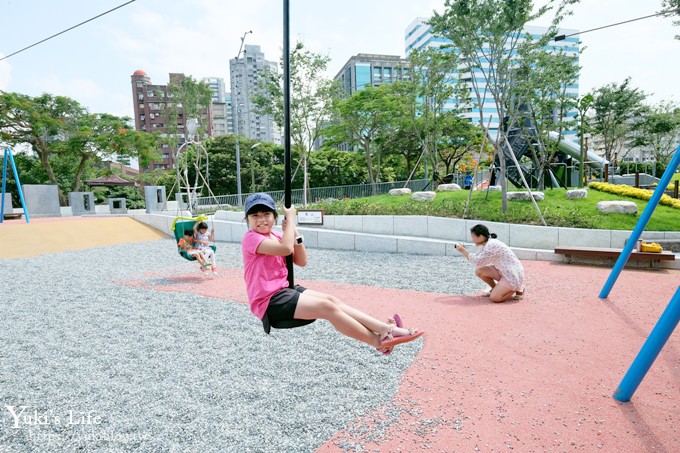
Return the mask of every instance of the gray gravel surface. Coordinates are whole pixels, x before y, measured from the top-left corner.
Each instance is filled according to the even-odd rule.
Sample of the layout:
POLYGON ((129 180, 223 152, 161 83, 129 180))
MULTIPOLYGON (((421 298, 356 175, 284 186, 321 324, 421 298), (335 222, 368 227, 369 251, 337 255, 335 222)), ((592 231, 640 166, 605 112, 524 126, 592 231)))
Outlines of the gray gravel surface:
MULTIPOLYGON (((244 304, 187 293, 155 291, 152 286, 171 281, 158 275, 159 270, 171 277, 196 271, 176 255, 173 241, 161 240, 0 261, 0 279, 3 283, 0 304, 0 452, 57 451, 213 451, 264 452, 313 451, 340 429, 355 429, 351 421, 378 408, 388 415, 387 422, 398 419, 399 412, 419 409, 392 402, 402 373, 422 347, 422 340, 400 346, 391 356, 383 356, 364 344, 342 337, 325 321, 267 336, 244 304), (122 281, 144 279, 151 289, 122 285, 122 281)), ((457 294, 475 293, 482 287, 463 258, 310 250, 310 265, 295 272, 298 278, 457 294)), ((241 267, 240 244, 219 243, 218 258, 222 266, 241 267)), ((362 444, 337 444, 343 450, 362 451, 362 444)), ((374 440, 381 432, 367 429, 364 439, 374 440)))

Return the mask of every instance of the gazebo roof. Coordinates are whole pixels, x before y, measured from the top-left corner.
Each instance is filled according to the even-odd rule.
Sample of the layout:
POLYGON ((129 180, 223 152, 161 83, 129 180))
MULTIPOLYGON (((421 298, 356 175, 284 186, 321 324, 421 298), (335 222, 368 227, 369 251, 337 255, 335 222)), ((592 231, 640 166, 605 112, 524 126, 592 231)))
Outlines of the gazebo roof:
POLYGON ((86 181, 85 183, 90 186, 134 186, 137 184, 135 182, 126 180, 115 174, 109 174, 111 175, 104 176, 86 181))

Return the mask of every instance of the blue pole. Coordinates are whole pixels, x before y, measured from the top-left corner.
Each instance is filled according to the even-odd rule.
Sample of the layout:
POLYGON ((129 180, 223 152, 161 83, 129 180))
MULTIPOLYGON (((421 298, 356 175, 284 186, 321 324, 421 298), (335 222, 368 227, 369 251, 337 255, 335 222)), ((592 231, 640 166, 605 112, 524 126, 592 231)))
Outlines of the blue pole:
POLYGON ((9 158, 12 164, 13 173, 14 175, 21 204, 24 212, 24 216, 26 220, 26 223, 30 223, 29 213, 26 205, 18 173, 14 159, 12 154, 10 150, 9 154, 9 158))
POLYGON ((670 163, 659 182, 652 196, 648 202, 629 239, 626 243, 598 298, 607 298, 613 286, 625 265, 631 253, 633 248, 640 237, 667 187, 675 171, 680 164, 680 145, 676 150, 672 158, 670 163))
POLYGON ((5 200, 6 186, 6 179, 7 159, 9 148, 6 148, 4 151, 3 163, 2 186, 2 199, 0 202, 0 223, 3 223, 4 219, 5 200))
POLYGON ((648 371, 668 339, 680 321, 680 286, 678 289, 645 342, 640 351, 613 395, 616 400, 623 402, 628 402, 648 371))

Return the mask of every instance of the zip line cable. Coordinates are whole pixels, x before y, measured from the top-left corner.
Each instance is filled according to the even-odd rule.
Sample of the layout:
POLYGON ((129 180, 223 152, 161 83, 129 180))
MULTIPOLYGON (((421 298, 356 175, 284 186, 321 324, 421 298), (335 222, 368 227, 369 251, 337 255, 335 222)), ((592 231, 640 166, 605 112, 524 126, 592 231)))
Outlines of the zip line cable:
POLYGON ((607 28, 624 24, 640 20, 649 18, 668 14, 680 11, 680 8, 674 8, 676 9, 666 10, 654 14, 636 18, 620 22, 591 29, 567 35, 558 35, 554 37, 554 41, 560 41, 564 40, 568 37, 576 36, 582 34, 607 28))
POLYGON ((94 20, 116 10, 136 1, 137 0, 131 0, 126 3, 120 5, 103 13, 100 14, 80 23, 62 31, 42 40, 30 45, 26 47, 1 58, 0 57, 0 61, 4 60, 12 56, 20 53, 31 48, 49 40, 55 37, 65 33, 78 27, 94 20))

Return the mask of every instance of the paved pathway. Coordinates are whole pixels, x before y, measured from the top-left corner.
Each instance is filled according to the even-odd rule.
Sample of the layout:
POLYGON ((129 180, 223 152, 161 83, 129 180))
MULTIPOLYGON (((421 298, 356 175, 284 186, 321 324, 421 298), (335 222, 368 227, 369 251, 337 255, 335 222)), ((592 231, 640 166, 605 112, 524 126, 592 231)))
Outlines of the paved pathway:
MULTIPOLYGON (((394 400, 403 409, 396 421, 381 423, 389 414, 377 407, 328 440, 319 451, 340 451, 340 445, 361 445, 367 451, 571 451, 637 452, 642 451, 680 452, 680 332, 675 332, 629 403, 617 403, 611 395, 680 283, 680 270, 624 270, 607 301, 596 297, 610 272, 609 268, 526 261, 527 289, 526 300, 496 305, 479 296, 448 295, 314 281, 314 289, 329 291, 372 313, 399 312, 407 323, 427 330, 424 347, 404 376, 394 400)), ((80 219, 58 222, 38 222, 34 225, 0 224, 0 238, 5 246, 0 257, 12 257, 18 242, 20 252, 45 253, 163 236, 159 232, 122 218, 80 219), (64 241, 67 232, 78 232, 64 241)), ((220 276, 211 280, 186 278, 184 285, 153 286, 160 291, 187 291, 246 303, 241 269, 225 269, 220 276)))

